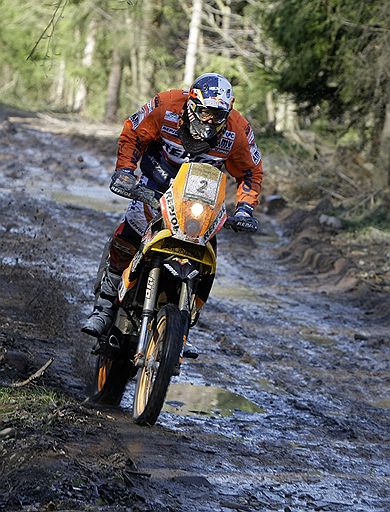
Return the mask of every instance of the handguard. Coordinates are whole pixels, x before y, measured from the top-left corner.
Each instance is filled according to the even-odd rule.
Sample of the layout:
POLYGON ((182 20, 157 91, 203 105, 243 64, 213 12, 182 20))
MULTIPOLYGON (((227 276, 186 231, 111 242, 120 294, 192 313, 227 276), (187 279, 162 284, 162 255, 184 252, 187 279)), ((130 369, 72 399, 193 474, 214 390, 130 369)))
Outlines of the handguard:
POLYGON ((114 172, 110 186, 110 190, 114 193, 128 199, 134 199, 147 204, 155 209, 159 208, 159 201, 155 198, 155 194, 153 190, 141 185, 137 185, 137 179, 131 170, 125 169, 121 169, 114 172))
POLYGON ((131 198, 142 202, 147 204, 153 208, 158 209, 160 205, 159 201, 155 197, 155 193, 152 189, 145 187, 141 185, 137 185, 131 192, 131 198))

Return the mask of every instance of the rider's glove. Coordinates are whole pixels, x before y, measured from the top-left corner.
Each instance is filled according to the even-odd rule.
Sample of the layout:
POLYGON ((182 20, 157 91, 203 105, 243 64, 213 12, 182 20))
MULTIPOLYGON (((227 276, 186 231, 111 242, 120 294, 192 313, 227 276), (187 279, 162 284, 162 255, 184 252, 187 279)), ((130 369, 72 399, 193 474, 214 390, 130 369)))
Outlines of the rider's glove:
POLYGON ((137 179, 135 175, 133 170, 129 168, 116 169, 111 178, 110 190, 115 193, 123 197, 131 198, 132 197, 131 193, 133 190, 137 182, 137 179))
POLYGON ((256 232, 258 228, 258 223, 257 219, 253 215, 253 208, 250 204, 245 202, 237 203, 237 207, 234 216, 228 217, 225 223, 225 226, 232 229, 237 232, 238 231, 256 232))

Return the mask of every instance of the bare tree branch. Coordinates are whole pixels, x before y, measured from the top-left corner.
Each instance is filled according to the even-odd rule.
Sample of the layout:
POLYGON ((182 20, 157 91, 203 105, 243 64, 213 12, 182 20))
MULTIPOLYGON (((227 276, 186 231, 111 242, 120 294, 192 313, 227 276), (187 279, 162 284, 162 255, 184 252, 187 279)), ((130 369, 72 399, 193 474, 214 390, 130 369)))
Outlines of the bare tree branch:
POLYGON ((48 43, 46 53, 46 57, 48 54, 48 46, 49 48, 51 38, 54 32, 55 28, 62 16, 68 0, 60 0, 56 7, 54 12, 49 22, 43 31, 25 60, 29 60, 34 54, 39 44, 45 36, 49 38, 49 42, 48 43), (50 33, 48 34, 49 29, 51 29, 50 33))
POLYGON ((14 388, 18 387, 22 387, 28 384, 42 376, 47 368, 53 363, 54 359, 50 358, 41 368, 25 380, 21 382, 18 382, 10 384, 10 387, 14 387, 14 388))

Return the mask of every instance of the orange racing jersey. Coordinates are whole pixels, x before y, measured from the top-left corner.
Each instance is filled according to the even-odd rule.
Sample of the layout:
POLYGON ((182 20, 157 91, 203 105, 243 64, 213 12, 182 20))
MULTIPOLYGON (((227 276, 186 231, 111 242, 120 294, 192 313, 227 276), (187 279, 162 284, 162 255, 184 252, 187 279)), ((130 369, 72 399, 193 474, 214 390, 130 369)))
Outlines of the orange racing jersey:
POLYGON ((180 90, 170 90, 157 95, 126 120, 118 142, 118 151, 116 169, 125 168, 136 169, 137 165, 148 145, 153 141, 161 143, 163 156, 167 162, 178 169, 187 157, 192 161, 209 163, 220 169, 224 165, 229 174, 235 178, 237 183, 236 202, 249 202, 254 208, 258 204, 263 172, 261 154, 255 142, 253 131, 249 123, 237 110, 233 109, 228 116, 226 126, 219 139, 218 144, 207 152, 194 156, 189 155, 182 145, 178 132, 179 119, 188 95, 188 91, 180 90))

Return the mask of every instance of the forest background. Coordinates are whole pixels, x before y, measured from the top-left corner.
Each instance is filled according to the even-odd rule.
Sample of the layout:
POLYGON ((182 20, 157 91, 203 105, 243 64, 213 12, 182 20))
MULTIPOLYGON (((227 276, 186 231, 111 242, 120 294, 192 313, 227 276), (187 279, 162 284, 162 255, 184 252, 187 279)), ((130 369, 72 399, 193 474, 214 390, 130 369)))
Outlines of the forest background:
POLYGON ((390 4, 381 0, 249 0, 177 1, 171 0, 60 0, 54 3, 35 0, 0 0, 0 102, 24 109, 49 111, 58 115, 75 115, 94 122, 121 122, 158 91, 189 85, 195 76, 206 71, 221 72, 233 82, 237 107, 253 125, 260 146, 268 157, 273 173, 267 184, 273 192, 286 193, 293 201, 313 201, 327 195, 342 207, 345 217, 361 216, 385 226, 390 223, 388 187, 390 183, 390 4))

